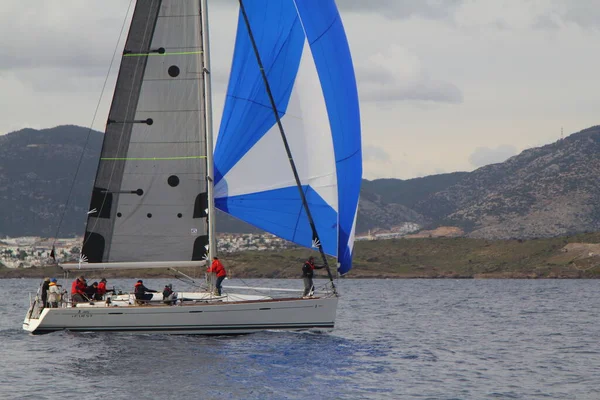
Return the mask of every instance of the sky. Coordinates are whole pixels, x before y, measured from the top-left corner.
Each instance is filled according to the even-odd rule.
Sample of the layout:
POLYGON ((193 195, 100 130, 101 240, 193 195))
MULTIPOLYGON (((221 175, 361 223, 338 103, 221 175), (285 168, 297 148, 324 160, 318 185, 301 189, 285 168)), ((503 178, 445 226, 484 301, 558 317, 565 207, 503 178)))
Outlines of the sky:
MULTIPOLYGON (((395 178, 406 179, 456 171, 471 171, 484 165, 503 161, 525 149, 551 143, 567 135, 600 123, 600 0, 337 0, 351 49, 359 89, 363 138, 364 179, 395 178)), ((104 130, 119 62, 118 56, 109 71, 113 54, 121 52, 131 0, 2 0, 0 19, 0 135, 26 127, 40 129, 65 124, 74 124, 104 130)), ((215 127, 220 119, 233 48, 237 15, 237 0, 209 0, 215 127)))

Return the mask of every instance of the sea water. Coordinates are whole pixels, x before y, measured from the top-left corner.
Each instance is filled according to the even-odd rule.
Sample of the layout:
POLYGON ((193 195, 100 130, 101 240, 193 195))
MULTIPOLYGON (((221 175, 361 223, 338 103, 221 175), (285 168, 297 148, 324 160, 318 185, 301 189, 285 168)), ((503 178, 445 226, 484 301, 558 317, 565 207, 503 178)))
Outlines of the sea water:
MULTIPOLYGON (((147 334, 83 333, 61 332, 35 336, 23 331, 21 326, 29 301, 29 292, 36 290, 40 280, 28 279, 0 280, 0 399, 64 399, 68 398, 147 399, 498 399, 600 399, 600 311, 599 280, 339 280, 338 285, 341 293, 335 330, 329 333, 271 331, 239 336, 178 336, 147 334)), ((275 286, 300 289, 303 283, 299 280, 266 280, 226 281, 225 285, 275 286)), ((169 282, 181 290, 184 285, 165 279, 148 279, 143 282, 150 288, 159 289, 169 282)), ((129 289, 136 280, 109 280, 109 284, 129 289)))

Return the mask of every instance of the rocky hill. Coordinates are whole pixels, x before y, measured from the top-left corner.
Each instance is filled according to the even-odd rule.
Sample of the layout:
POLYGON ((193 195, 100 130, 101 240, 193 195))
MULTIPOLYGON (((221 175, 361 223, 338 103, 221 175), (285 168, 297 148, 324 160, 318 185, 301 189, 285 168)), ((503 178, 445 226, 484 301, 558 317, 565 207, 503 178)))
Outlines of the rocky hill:
POLYGON ((412 222, 424 227, 432 225, 433 221, 429 215, 420 213, 415 207, 430 196, 436 193, 447 189, 458 182, 469 173, 463 172, 435 175, 422 178, 417 178, 408 180, 392 179, 363 180, 359 208, 359 216, 357 220, 357 232, 366 232, 370 230, 393 231, 406 222, 412 222))
MULTIPOLYGON (((407 223, 415 223, 425 229, 447 226, 460 228, 452 232, 463 232, 470 237, 495 239, 545 237, 600 230, 600 186, 598 180, 600 169, 600 127, 592 127, 549 145, 527 150, 503 163, 488 165, 469 173, 459 172, 406 180, 391 179, 363 180, 356 232, 379 231, 397 231, 407 223)), ((91 188, 101 147, 102 133, 75 126, 62 126, 43 130, 26 129, 0 136, 0 236, 69 236, 83 233, 91 188), (66 207, 60 231, 55 231, 66 207)), ((220 213, 217 229, 222 232, 247 232, 255 229, 250 226, 220 213)))
POLYGON ((485 166, 465 175, 456 184, 429 196, 415 205, 414 209, 422 215, 427 215, 435 224, 460 226, 468 232, 470 237, 499 239, 516 238, 547 237, 600 230, 600 126, 595 126, 543 147, 529 149, 503 163, 485 166))

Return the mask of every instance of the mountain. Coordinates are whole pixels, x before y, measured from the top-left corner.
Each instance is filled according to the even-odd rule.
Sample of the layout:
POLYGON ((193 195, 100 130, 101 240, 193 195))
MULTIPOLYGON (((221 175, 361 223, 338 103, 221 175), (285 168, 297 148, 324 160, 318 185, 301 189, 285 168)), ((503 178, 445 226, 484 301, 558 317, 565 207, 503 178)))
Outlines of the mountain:
MULTIPOLYGON (((38 236, 51 237, 69 237, 84 234, 91 192, 102 145, 103 133, 78 126, 67 125, 44 130, 25 129, 0 136, 0 237, 38 236)), ((218 217, 220 230, 228 232, 258 232, 258 230, 221 212, 218 217)))
POLYGON ((412 222, 424 226, 432 225, 432 219, 427 215, 416 211, 415 206, 437 192, 444 190, 459 182, 468 172, 456 172, 455 173, 443 174, 407 180, 391 179, 363 180, 359 205, 359 216, 357 220, 356 232, 366 232, 370 230, 380 230, 391 231, 406 222, 412 222))
POLYGON ((43 130, 25 129, 0 136, 0 235, 15 236, 37 235, 42 236, 66 236, 83 233, 89 201, 102 141, 102 133, 75 126, 62 126, 43 130), (63 215, 65 216, 60 232, 55 232, 63 215), (64 214, 65 206, 68 212, 64 214), (83 147, 88 149, 82 152, 83 147))
MULTIPOLYGON (((363 180, 356 233, 371 231, 399 231, 407 222, 426 228, 453 226, 461 228, 471 237, 495 239, 545 237, 600 230, 600 186, 597 181, 600 171, 600 125, 574 134, 552 144, 527 150, 505 162, 486 166, 471 172, 457 172, 407 180, 391 179, 363 180)), ((26 129, 0 136, 0 236, 70 236, 83 234, 91 189, 101 147, 102 133, 75 126, 60 126, 55 128, 40 130, 26 129), (56 231, 62 218, 61 230, 56 231)), ((219 212, 217 228, 220 232, 255 232, 259 230, 219 212)))
POLYGON ((600 230, 600 126, 595 126, 569 136, 552 144, 526 150, 502 163, 485 166, 463 176, 459 181, 447 188, 431 195, 414 205, 414 210, 429 217, 437 225, 448 225, 459 226, 470 232, 469 237, 499 239, 545 237, 600 230))

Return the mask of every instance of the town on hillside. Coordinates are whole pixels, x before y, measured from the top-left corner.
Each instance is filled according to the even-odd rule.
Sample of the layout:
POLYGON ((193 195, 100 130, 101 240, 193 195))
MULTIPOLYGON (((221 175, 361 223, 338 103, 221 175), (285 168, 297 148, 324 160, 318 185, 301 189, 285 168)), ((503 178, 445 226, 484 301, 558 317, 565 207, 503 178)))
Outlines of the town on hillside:
MULTIPOLYGON (((11 268, 26 268, 43 266, 55 263, 51 258, 51 251, 54 246, 55 258, 60 262, 77 262, 80 256, 82 237, 51 239, 33 236, 9 238, 0 239, 0 266, 11 268)), ((243 251, 263 251, 289 249, 297 246, 290 242, 268 233, 222 233, 217 235, 218 253, 231 253, 243 251)), ((464 233, 460 229, 444 227, 433 231, 421 231, 416 233, 421 227, 414 223, 406 223, 391 230, 370 231, 365 235, 356 236, 356 241, 373 240, 381 240, 405 237, 423 237, 460 236, 464 233)))
MULTIPOLYGON (((80 255, 80 249, 83 238, 79 237, 55 239, 56 240, 32 236, 26 237, 0 239, 0 265, 10 268, 27 268, 47 265, 53 263, 51 252, 54 245, 56 259, 60 262, 78 262, 80 255)), ((267 233, 261 234, 218 234, 218 252, 227 253, 248 250, 260 251, 286 249, 296 246, 294 244, 267 233)))

